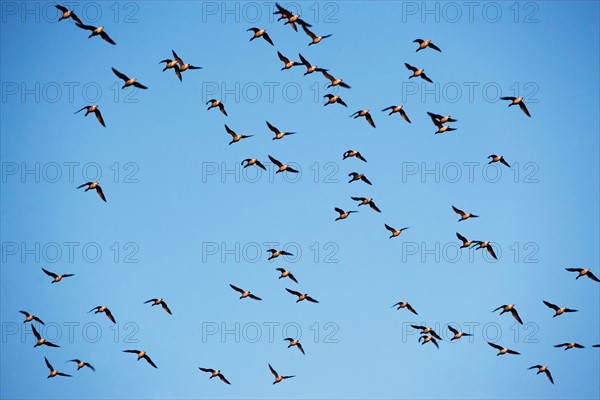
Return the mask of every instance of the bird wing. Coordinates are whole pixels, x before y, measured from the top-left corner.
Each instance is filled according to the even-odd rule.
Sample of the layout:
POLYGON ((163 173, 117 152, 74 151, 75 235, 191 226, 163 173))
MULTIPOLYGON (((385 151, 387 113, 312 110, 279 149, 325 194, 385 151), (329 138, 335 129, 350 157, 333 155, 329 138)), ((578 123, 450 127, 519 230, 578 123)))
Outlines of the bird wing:
POLYGON ((133 83, 133 86, 141 89, 149 89, 146 86, 136 81, 136 82, 133 83))
POLYGON ((286 291, 290 292, 289 293, 294 295, 300 297, 302 294, 296 291, 286 288, 286 291))
POLYGON ((162 307, 168 314, 172 315, 172 313, 167 304, 163 301, 161 304, 162 307))
POLYGON ((204 372, 208 372, 212 373, 216 371, 214 369, 206 368, 199 367, 200 370, 204 372))
POLYGON ((86 30, 93 31, 97 28, 95 27, 90 25, 86 25, 82 23, 79 21, 78 21, 74 24, 77 26, 82 29, 86 30))
POLYGON ((501 100, 509 100, 513 101, 516 100, 516 97, 501 97, 501 100))
POLYGON ((461 233, 456 232, 456 234, 457 238, 463 242, 463 243, 467 243, 468 241, 465 237, 460 234, 461 233))
POLYGON ((276 372, 270 364, 268 364, 270 370, 273 375, 277 378, 278 376, 277 372, 276 372))
POLYGON ((298 282, 294 276, 294 275, 290 273, 289 275, 288 273, 288 277, 293 281, 296 283, 298 283, 298 282))
POLYGON ((130 79, 124 74, 120 72, 113 67, 112 70, 115 75, 126 82, 127 81, 130 79))
POLYGON ((318 37, 304 25, 302 25, 302 27, 305 33, 314 40, 315 39, 318 37))
POLYGON ((268 156, 271 161, 272 162, 279 167, 282 167, 283 165, 282 163, 271 156, 270 155, 268 156))
POLYGON ((428 44, 428 48, 429 47, 439 52, 441 52, 441 49, 431 42, 428 44))
POLYGON ((370 113, 367 113, 365 116, 365 117, 370 125, 375 128, 376 128, 375 124, 370 113))
POLYGON ((183 60, 178 56, 174 50, 172 50, 172 53, 175 61, 181 66, 185 65, 184 64, 183 60))
POLYGON ((519 104, 520 109, 529 117, 531 117, 531 116, 525 104, 521 101, 519 104))
POLYGON ((107 316, 111 322, 116 323, 116 321, 110 310, 107 307, 105 310, 106 317, 107 316))
POLYGON ((98 184, 95 189, 96 189, 97 193, 104 202, 106 202, 107 201, 105 196, 103 192, 101 187, 98 184))
POLYGON ((488 243, 487 249, 489 254, 495 259, 497 259, 497 257, 492 247, 488 243))
POLYGON ((242 294, 245 292, 244 290, 231 284, 230 283, 230 287, 234 290, 242 294))
POLYGON ((258 301, 262 300, 261 298, 256 296, 252 294, 249 294, 248 297, 251 297, 249 298, 256 300, 260 300, 258 301))
POLYGON ((390 226, 386 224, 384 224, 386 229, 392 233, 395 233, 396 230, 390 226))
POLYGON ((599 280, 591 271, 588 271, 586 274, 587 277, 594 281, 599 282, 600 282, 600 278, 599 280))
POLYGON ((32 331, 34 335, 36 338, 36 339, 40 340, 41 339, 41 335, 39 333, 36 329, 34 325, 31 325, 32 329, 32 331))
POLYGON ((264 32, 262 36, 267 42, 273 46, 274 46, 274 44, 272 40, 268 34, 267 32, 264 32))
POLYGON ((409 123, 411 123, 411 122, 406 113, 403 109, 399 109, 401 110, 399 112, 402 118, 409 123))
POLYGON ((337 207, 336 207, 333 209, 341 215, 345 213, 344 210, 341 209, 337 207))
POLYGON ((372 209, 378 212, 381 212, 381 210, 377 207, 375 203, 371 201, 370 206, 372 209))
POLYGON ((116 44, 109 36, 105 31, 101 31, 100 34, 101 37, 107 42, 111 44, 116 45, 116 44))
POLYGON ((406 68, 414 72, 416 72, 418 69, 414 67, 407 63, 405 63, 406 68))
POLYGON ((488 343, 490 346, 499 350, 502 350, 503 348, 503 347, 494 343, 488 342, 488 343))
POLYGON ((276 134, 277 134, 281 133, 279 129, 274 126, 267 121, 266 122, 266 123, 270 130, 276 134))
POLYGON ((514 318, 521 324, 523 324, 523 323, 516 309, 514 308, 513 307, 510 311, 514 318))
POLYGON ((278 51, 277 53, 280 60, 286 64, 289 63, 289 59, 282 55, 281 52, 278 51))
POLYGON ((421 73, 420 76, 423 79, 428 82, 433 83, 433 82, 425 73, 421 73))
POLYGON ((106 126, 100 111, 97 107, 94 111, 95 115, 97 119, 100 123, 102 126, 106 127, 106 126))
POLYGON ((551 383, 554 384, 554 381, 552 376, 549 370, 547 369, 544 371, 551 383))
POLYGON ((418 313, 413 309, 411 305, 407 303, 407 306, 406 307, 408 310, 416 315, 418 315, 418 313))
POLYGON ((224 125, 227 132, 229 134, 234 138, 238 135, 237 134, 225 124, 226 125, 224 125))
POLYGON ((54 278, 58 277, 58 275, 43 268, 42 267, 43 272, 48 275, 54 278))
POLYGON ((454 212, 462 216, 466 215, 465 214, 465 212, 453 206, 452 205, 452 210, 453 208, 454 212))
POLYGON ((222 382, 227 383, 225 384, 230 384, 230 382, 222 375, 224 374, 219 373, 218 376, 222 382))
POLYGON ((459 331, 449 325, 447 326, 450 331, 454 334, 455 334, 455 335, 459 333, 459 331))
POLYGON ((543 300, 543 302, 546 306, 555 310, 558 310, 559 308, 558 306, 547 301, 543 300))
POLYGON ((155 364, 146 353, 143 357, 149 364, 155 368, 157 368, 157 366, 155 364))

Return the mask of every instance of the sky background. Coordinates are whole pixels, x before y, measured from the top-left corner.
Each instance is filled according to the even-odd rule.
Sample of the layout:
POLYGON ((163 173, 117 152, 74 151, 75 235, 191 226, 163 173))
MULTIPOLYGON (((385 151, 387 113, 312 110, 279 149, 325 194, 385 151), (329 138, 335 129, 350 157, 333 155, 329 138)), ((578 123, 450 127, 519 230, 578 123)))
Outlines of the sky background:
POLYGON ((85 23, 103 26, 118 45, 113 46, 66 21, 57 22, 58 12, 46 2, 1 2, 1 154, 2 160, 1 397, 9 398, 599 398, 600 343, 599 284, 565 271, 564 267, 589 267, 599 277, 599 234, 599 7, 597 2, 478 3, 472 12, 462 4, 384 1, 281 3, 299 11, 316 33, 334 35, 310 48, 308 36, 272 19, 273 4, 261 2, 172 2, 68 3, 85 23), (299 53, 353 87, 336 90, 348 105, 322 106, 327 80, 319 74, 303 76, 304 66, 282 71, 276 50, 297 61, 299 53), (239 169, 240 160, 256 157, 272 169, 268 155, 302 169, 299 176, 239 169), (62 347, 32 349, 35 340, 19 310, 27 310, 47 322, 41 333, 62 347), (492 241, 500 259, 494 261, 481 251, 457 250, 456 231, 471 239, 492 241), (158 62, 171 56, 171 50, 202 70, 185 71, 181 82, 158 62), (419 344, 411 323, 430 325, 445 339, 439 347, 419 344), (332 208, 358 210, 350 196, 374 197, 381 215, 365 207, 342 222, 332 208), (456 131, 437 135, 426 111, 456 117, 456 131), (149 90, 122 90, 110 67, 138 78, 149 90), (99 104, 108 128, 74 111, 88 104, 99 104), (75 187, 98 176, 108 202, 75 187), (491 314, 494 307, 514 303, 526 325, 518 326, 510 315, 491 314), (453 322, 476 336, 450 343, 446 324, 453 322), (532 119, 497 97, 523 95, 532 119), (405 62, 424 69, 435 84, 409 78, 405 62), (581 310, 557 319, 541 300, 581 310), (403 104, 412 124, 379 110, 393 104, 403 104), (249 43, 251 26, 266 28, 276 46, 259 39, 249 43), (347 116, 358 109, 370 109, 378 128, 347 116), (432 39, 444 52, 416 51, 415 38, 432 39), (124 349, 144 349, 158 366, 157 371, 128 353, 124 349), (309 293, 321 303, 296 303, 285 287, 309 293), (209 379, 198 367, 221 369, 232 385, 209 379), (297 134, 274 142, 265 121, 297 134), (252 291, 264 301, 239 300, 229 283, 252 291), (230 146, 223 124, 252 137, 230 146), (86 312, 97 305, 109 306, 118 323, 86 312), (53 285, 41 268, 77 275, 53 285), (488 340, 518 351, 523 355, 497 357, 488 340), (222 98, 230 117, 206 108, 206 100, 222 98), (74 377, 48 379, 44 356, 58 369, 74 377), (164 297, 174 315, 142 302, 155 297, 164 297), (297 376, 273 387, 268 362, 281 374, 297 376), (555 378, 555 386, 528 366, 546 364, 555 378), (481 216, 458 224, 452 205, 481 216), (267 261, 270 246, 288 250, 295 256, 267 261), (486 164, 489 154, 503 154, 513 168, 486 164), (347 181, 351 171, 364 172, 374 185, 347 181), (300 284, 278 278, 278 266, 292 270, 300 284), (420 315, 390 308, 397 301, 409 301, 420 315), (306 355, 284 342, 283 337, 300 336, 306 355), (551 346, 574 340, 587 348, 564 351, 551 346), (411 228, 392 240, 383 224, 411 228), (341 158, 347 149, 359 150, 369 162, 341 158), (76 370, 72 357, 90 362, 97 370, 76 370))

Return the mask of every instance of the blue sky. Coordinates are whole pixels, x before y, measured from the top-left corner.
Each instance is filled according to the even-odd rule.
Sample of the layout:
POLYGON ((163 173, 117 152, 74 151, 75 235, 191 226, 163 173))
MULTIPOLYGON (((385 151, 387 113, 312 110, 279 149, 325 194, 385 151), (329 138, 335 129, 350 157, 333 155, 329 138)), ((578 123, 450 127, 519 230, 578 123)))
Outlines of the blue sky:
POLYGON ((462 3, 382 2, 281 3, 299 11, 317 34, 333 36, 310 48, 308 36, 272 19, 272 3, 177 2, 67 3, 87 25, 102 25, 118 45, 113 46, 59 18, 51 3, 2 2, 1 68, 2 78, 1 143, 2 147, 1 396, 7 398, 599 398, 600 350, 591 346, 599 342, 599 284, 565 271, 564 267, 589 267, 600 277, 598 247, 599 235, 598 2, 475 3, 473 10, 462 3), (349 106, 322 106, 327 80, 317 73, 303 77, 304 67, 283 71, 276 50, 297 61, 299 53, 353 87, 335 90, 349 106), (62 347, 32 349, 35 340, 18 310, 27 310, 47 322, 41 333, 62 347), (498 262, 475 250, 458 252, 455 231, 471 239, 492 241, 499 256, 498 262), (158 62, 171 56, 171 50, 202 70, 185 71, 181 82, 158 62), (438 348, 419 344, 410 324, 430 325, 445 339, 438 348), (437 135, 426 111, 456 117, 456 131, 437 135), (110 67, 138 78, 149 90, 122 90, 110 67), (274 174, 267 155, 300 168, 300 175, 274 174), (88 104, 98 104, 108 127, 74 112, 88 104), (75 187, 98 176, 108 202, 75 187), (525 324, 518 327, 511 316, 489 312, 501 304, 515 304, 525 324), (450 344, 446 324, 455 323, 476 335, 450 344), (497 97, 523 95, 532 119, 497 97), (403 104, 413 124, 379 111, 392 104, 403 104), (404 62, 423 68, 434 83, 409 78, 404 62), (259 158, 270 170, 260 174, 254 167, 241 171, 239 164, 244 158, 259 158), (580 311, 554 318, 542 299, 580 311), (358 109, 370 109, 378 128, 347 116, 358 109), (233 385, 210 379, 197 367, 220 368, 233 385), (276 46, 250 39, 253 26, 267 29, 276 46), (415 38, 431 38, 443 51, 416 51, 415 38), (157 371, 128 353, 124 349, 145 350, 158 366, 157 371), (86 314, 97 305, 108 305, 119 324, 113 326, 104 315, 86 314), (382 213, 358 206, 349 196, 373 197, 382 213), (313 295, 320 303, 296 303, 285 287, 313 295), (264 301, 239 300, 229 283, 252 291, 264 301), (56 368, 74 377, 46 379, 45 355, 56 368), (557 384, 526 369, 534 364, 547 364, 557 384), (77 275, 53 285, 41 268, 77 275), (283 130, 299 133, 274 142, 266 120, 283 130), (203 104, 212 97, 224 100, 228 118, 203 104), (250 138, 230 146, 223 124, 250 138), (267 261, 269 247, 284 248, 295 256, 267 261), (164 297, 174 315, 142 302, 155 297, 164 297), (523 353, 497 357, 488 340, 523 353), (273 387, 268 362, 281 374, 296 376, 273 387), (286 346, 285 336, 299 336, 307 355, 286 346), (513 168, 486 164, 489 154, 502 154, 513 168), (451 205, 481 216, 460 223, 451 205), (96 367, 95 373, 64 362, 80 357, 96 367), (333 207, 361 211, 336 223, 333 207), (300 284, 278 278, 277 267, 291 269, 300 284), (390 308, 397 301, 409 301, 420 315, 390 308), (411 228, 391 240, 383 224, 411 228), (587 348, 564 351, 552 345, 574 340, 587 348), (369 162, 341 158, 347 149, 359 150, 369 162), (362 172, 374 183, 347 182, 352 171, 362 172))

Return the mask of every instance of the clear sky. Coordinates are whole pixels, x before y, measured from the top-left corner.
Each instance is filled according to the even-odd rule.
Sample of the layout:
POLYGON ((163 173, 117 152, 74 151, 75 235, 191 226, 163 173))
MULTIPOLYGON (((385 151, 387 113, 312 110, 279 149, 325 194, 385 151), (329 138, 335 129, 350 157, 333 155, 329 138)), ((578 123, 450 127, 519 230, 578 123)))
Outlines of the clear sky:
POLYGON ((281 3, 300 13, 317 34, 332 36, 309 48, 310 37, 273 18, 274 4, 266 2, 66 2, 87 25, 104 25, 116 47, 63 20, 50 2, 1 2, 1 242, 1 397, 11 398, 599 398, 600 352, 599 284, 563 270, 567 267, 589 267, 599 277, 599 2, 321 2, 281 3), (298 62, 298 53, 352 86, 335 90, 349 106, 323 105, 328 81, 320 73, 304 76, 304 66, 282 71, 276 50, 298 62), (61 348, 39 347, 19 310, 29 311, 46 322, 40 333, 61 348), (491 241, 499 257, 496 262, 481 250, 459 250, 455 232, 475 240, 491 241), (171 57, 171 50, 201 70, 184 71, 182 83, 158 62, 171 57), (438 351, 430 342, 422 346, 410 324, 432 326, 443 338, 438 351), (455 131, 437 135, 427 111, 456 118, 455 131), (123 89, 111 67, 139 80, 149 90, 123 89), (268 154, 301 170, 300 175, 274 174, 268 154), (525 325, 490 311, 503 304, 515 304, 525 325), (91 104, 98 104, 108 127, 74 111, 91 104), (98 177, 108 202, 76 186, 98 177), (455 324, 475 336, 450 343, 446 324, 455 324), (404 62, 424 69, 434 83, 409 78, 404 62), (531 118, 498 97, 524 96, 531 118), (580 310, 556 318, 541 300, 580 310), (249 43, 251 27, 267 28, 275 47, 260 38, 249 43), (377 128, 348 116, 359 109, 370 109, 377 128), (124 353, 126 349, 146 350, 159 369, 124 353), (239 300, 229 283, 253 292, 264 301, 239 300), (413 124, 380 109, 402 103, 413 124), (351 201, 350 196, 373 197, 382 214, 351 201), (45 355, 58 370, 74 376, 46 379, 45 355), (321 303, 296 302, 285 287, 310 294, 321 303), (431 39, 443 52, 427 49, 416 53, 415 38, 431 39), (230 146, 223 124, 250 137, 230 146), (197 368, 219 368, 232 384, 227 386, 197 368), (298 133, 274 142, 266 120, 283 130, 298 133), (210 98, 223 99, 229 116, 205 108, 210 98), (239 167, 244 158, 259 158, 270 171, 239 167), (41 269, 76 275, 53 285, 41 269), (118 323, 87 311, 98 305, 108 306, 118 323), (548 364, 556 385, 527 367, 548 364), (296 376, 273 387, 268 362, 282 375, 296 376), (500 356, 485 342, 492 341, 522 354, 500 356), (294 255, 267 261, 269 247, 282 248, 294 255), (361 211, 336 223, 334 207, 361 211), (460 223, 451 205, 480 216, 460 223), (307 355, 287 346, 286 336, 299 337, 307 355), (486 163, 489 154, 502 154, 512 167, 486 163), (174 315, 143 301, 163 297, 174 315), (352 171, 364 173, 374 185, 348 181, 352 171), (90 362, 96 373, 65 362, 75 357, 90 362), (419 315, 390 307, 398 301, 409 301, 419 315), (291 270, 300 283, 278 278, 278 267, 291 270), (341 157, 347 149, 359 150, 368 162, 341 157), (384 224, 411 228, 390 239, 384 224), (576 341, 586 348, 565 351, 552 345, 576 341))

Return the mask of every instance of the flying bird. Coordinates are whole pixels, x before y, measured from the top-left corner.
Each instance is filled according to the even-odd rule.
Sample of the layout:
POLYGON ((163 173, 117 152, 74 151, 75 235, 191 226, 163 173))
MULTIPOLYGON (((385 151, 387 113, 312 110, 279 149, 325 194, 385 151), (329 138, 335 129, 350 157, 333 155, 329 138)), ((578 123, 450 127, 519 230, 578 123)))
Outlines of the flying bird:
POLYGON ((77 370, 79 370, 84 367, 88 367, 89 368, 93 371, 95 372, 95 368, 90 364, 87 362, 82 361, 78 359, 71 359, 73 360, 69 360, 69 362, 73 362, 77 363, 77 370))
POLYGON ((342 100, 340 96, 331 94, 327 94, 323 96, 323 97, 328 99, 326 103, 325 102, 324 106, 330 105, 328 104, 338 103, 346 107, 347 107, 347 104, 342 100))
POLYGON ((428 78, 424 72, 426 70, 422 69, 419 69, 407 63, 405 63, 406 68, 412 71, 414 75, 409 76, 409 78, 420 77, 424 80, 428 82, 433 83, 433 81, 429 78, 428 78))
POLYGON ((302 65, 302 63, 301 62, 291 61, 280 52, 278 51, 277 53, 279 58, 284 64, 284 65, 281 69, 281 71, 288 69, 289 69, 295 66, 302 65))
POLYGON ((211 375, 209 379, 211 379, 215 377, 219 377, 220 380, 226 384, 230 385, 230 383, 221 372, 220 370, 216 370, 208 368, 205 368, 199 367, 200 370, 204 372, 208 372, 212 374, 211 375))
POLYGON ((547 301, 543 300, 543 303, 548 307, 556 311, 553 317, 553 318, 562 314, 567 313, 576 312, 579 310, 572 309, 565 307, 558 307, 558 306, 547 301))
POLYGON ((535 365, 528 368, 528 370, 530 370, 536 368, 538 369, 537 374, 544 372, 552 384, 554 384, 554 381, 552 376, 547 366, 539 365, 535 365))
POLYGON ((474 335, 462 332, 461 332, 449 325, 448 324, 448 329, 452 332, 454 336, 450 339, 451 341, 460 339, 461 337, 466 336, 472 336, 474 335))
POLYGON ((179 72, 183 72, 187 70, 195 70, 202 69, 202 67, 194 66, 189 63, 184 63, 184 61, 178 56, 174 50, 172 50, 172 52, 174 59, 179 65, 179 72))
POLYGON ((55 5, 55 8, 61 11, 62 13, 61 17, 59 18, 58 22, 62 21, 62 20, 70 18, 77 22, 81 24, 82 23, 78 16, 71 10, 69 10, 65 7, 61 5, 55 5))
POLYGON ((411 312, 416 315, 418 315, 418 314, 412 306, 407 302, 399 302, 395 304, 391 307, 393 308, 397 306, 398 307, 397 310, 400 310, 401 308, 405 308, 411 312))
POLYGON ((52 378, 56 376, 71 377, 71 375, 60 372, 53 368, 53 367, 50 363, 46 357, 45 356, 45 361, 46 365, 50 371, 50 374, 46 377, 48 378, 52 378))
POLYGON ((489 164, 496 163, 494 162, 499 162, 509 168, 511 167, 506 161, 503 156, 493 154, 486 157, 492 159, 487 163, 489 164))
POLYGON ((293 254, 283 250, 270 249, 266 251, 272 253, 268 259, 269 260, 271 260, 278 257, 282 255, 291 256, 293 256, 293 254))
POLYGON ((278 140, 283 138, 284 136, 296 134, 298 132, 283 132, 271 124, 270 124, 267 120, 266 123, 269 128, 275 135, 275 137, 271 140, 278 140))
POLYGON ((157 368, 157 367, 153 361, 150 358, 145 351, 135 350, 123 350, 123 352, 137 354, 137 361, 138 361, 143 358, 149 363, 152 367, 157 368))
POLYGON ((304 31, 312 40, 308 45, 308 46, 320 43, 322 40, 328 38, 332 36, 332 34, 330 34, 322 36, 318 36, 311 31, 305 26, 303 25, 302 27, 304 31))
POLYGON ((600 278, 599 280, 591 271, 590 268, 582 269, 584 268, 566 268, 564 269, 570 272, 578 272, 578 276, 575 278, 578 279, 583 276, 587 276, 590 279, 597 282, 600 282, 600 278))
POLYGON ((307 69, 308 70, 304 73, 304 77, 305 76, 312 73, 316 71, 319 72, 325 72, 328 70, 319 67, 315 65, 311 65, 309 61, 307 60, 299 53, 299 57, 301 61, 301 62, 307 69))
POLYGON ((462 241, 461 249, 470 247, 474 242, 475 241, 471 241, 467 240, 464 236, 463 237, 460 233, 456 232, 456 235, 458 239, 462 241))
POLYGON ((107 317, 113 324, 117 322, 116 321, 110 310, 107 307, 103 306, 97 306, 87 312, 89 313, 93 311, 95 311, 94 314, 102 313, 106 313, 105 314, 107 317))
POLYGON ((295 376, 280 376, 273 368, 270 364, 268 364, 271 372, 275 377, 275 382, 274 380, 273 385, 280 382, 285 379, 293 378, 295 376))
POLYGON ((25 320, 22 322, 25 323, 35 321, 39 322, 40 324, 45 325, 43 321, 37 317, 25 311, 18 311, 26 317, 25 320))
POLYGON ((126 75, 120 72, 113 67, 112 66, 112 70, 115 75, 119 78, 124 81, 124 86, 123 84, 122 89, 131 86, 142 89, 148 89, 148 88, 137 81, 137 78, 130 78, 126 75))
POLYGON ((367 160, 362 156, 360 152, 351 150, 347 150, 343 155, 343 158, 344 160, 350 157, 355 157, 362 161, 367 162, 367 160))
POLYGON ((328 88, 336 86, 340 86, 344 88, 350 89, 351 87, 347 84, 341 79, 336 78, 330 74, 325 70, 321 71, 324 76, 332 82, 326 87, 328 88))
POLYGON ((508 348, 503 348, 502 346, 489 342, 488 343, 489 345, 494 348, 500 351, 498 352, 497 356, 498 356, 506 354, 520 355, 520 353, 512 350, 508 348))
POLYGON ((382 109, 382 113, 386 111, 391 110, 389 114, 390 116, 395 113, 398 113, 406 122, 411 123, 411 122, 403 108, 403 105, 397 106, 398 105, 393 105, 386 108, 382 109))
POLYGON ((440 121, 435 118, 432 118, 432 121, 434 124, 438 129, 435 133, 436 134, 438 134, 451 131, 455 131, 456 129, 457 128, 453 128, 448 125, 443 125, 440 121))
POLYGON ((144 304, 150 303, 151 302, 153 303, 152 306, 153 307, 157 305, 161 305, 164 311, 165 311, 169 314, 172 315, 172 313, 165 301, 161 298, 153 298, 155 299, 150 299, 144 302, 144 304))
POLYGON ((56 348, 60 346, 50 342, 45 339, 41 337, 40 333, 37 330, 34 325, 31 325, 32 331, 34 335, 37 340, 35 346, 34 344, 34 348, 43 345, 56 348))
POLYGON ((293 173, 299 173, 299 171, 291 167, 287 164, 282 163, 278 160, 269 155, 268 156, 272 163, 276 165, 278 167, 278 171, 275 173, 278 173, 286 171, 293 173))
POLYGON ((351 183, 355 181, 361 180, 366 183, 370 185, 372 185, 372 183, 361 173, 352 172, 347 175, 352 177, 350 181, 347 183, 351 183))
POLYGON ((286 270, 283 268, 277 268, 276 270, 280 272, 280 275, 278 279, 286 278, 287 277, 296 283, 298 283, 298 282, 294 276, 290 271, 286 270))
MULTIPOLYGON (((565 351, 569 349, 576 348, 584 348, 586 347, 575 342, 571 342, 573 343, 564 343, 556 345, 553 346, 556 348, 565 347, 565 351)), ((594 347, 596 347, 595 345, 594 347)))
POLYGON ((343 209, 336 207, 333 209, 340 214, 339 215, 335 220, 336 221, 345 219, 352 213, 356 213, 359 211, 344 211, 343 209))
POLYGON ((487 249, 488 253, 495 259, 497 259, 497 257, 489 241, 484 242, 482 241, 473 241, 474 245, 478 245, 478 247, 476 247, 476 250, 481 249, 487 249))
POLYGON ((431 118, 443 124, 443 123, 450 122, 457 122, 457 120, 452 118, 450 115, 444 116, 430 112, 427 112, 427 113, 430 117, 431 118))
POLYGON ((107 202, 106 198, 98 182, 97 181, 95 182, 87 182, 77 187, 77 189, 78 189, 82 188, 86 186, 88 187, 85 189, 85 193, 86 192, 90 190, 95 189, 97 193, 104 202, 107 202))
POLYGON ((94 27, 96 26, 86 25, 84 24, 80 21, 76 21, 75 23, 79 28, 93 32, 88 36, 88 39, 98 35, 104 40, 110 44, 115 45, 117 44, 115 43, 104 30, 104 26, 94 27))
POLYGON ((435 338, 432 336, 431 336, 424 335, 419 337, 419 342, 423 342, 420 344, 423 345, 426 343, 431 342, 439 349, 439 346, 435 338))
POLYGON ((284 18, 288 20, 283 24, 285 25, 289 24, 293 29, 293 30, 297 32, 297 28, 296 23, 302 26, 310 27, 312 26, 300 18, 300 15, 295 15, 288 10, 282 7, 276 2, 277 11, 272 14, 276 15, 280 15, 277 21, 283 20, 284 18))
POLYGON ((385 228, 389 231, 391 232, 390 239, 398 236, 405 230, 409 229, 409 227, 406 227, 399 229, 392 228, 392 227, 386 224, 384 224, 385 228))
POLYGON ((241 295, 239 299, 242 299, 248 297, 254 300, 258 300, 258 301, 262 300, 262 299, 250 293, 250 291, 247 291, 235 286, 231 284, 230 283, 230 287, 234 290, 240 293, 241 295))
POLYGON ((419 47, 416 49, 416 53, 417 52, 426 48, 429 47, 441 53, 441 49, 434 44, 432 43, 430 39, 424 40, 420 39, 416 39, 412 42, 417 43, 419 43, 419 47))
POLYGON ((315 303, 319 303, 320 302, 316 300, 307 294, 303 294, 299 292, 286 288, 286 291, 293 295, 297 296, 299 298, 296 300, 296 304, 297 303, 304 300, 315 303))
POLYGON ((298 339, 288 338, 283 339, 289 342, 288 348, 295 346, 303 353, 301 354, 305 354, 305 353, 301 344, 298 339))
POLYGON ((49 276, 53 278, 53 282, 52 280, 51 283, 56 283, 60 282, 63 278, 71 277, 75 275, 76 274, 65 274, 59 275, 49 271, 43 268, 41 268, 44 273, 49 276))
POLYGON ((251 31, 255 33, 254 34, 250 39, 250 41, 252 41, 257 38, 261 37, 266 41, 273 46, 275 45, 268 34, 265 29, 261 29, 254 27, 251 28, 247 29, 247 31, 251 31))
POLYGON ((250 166, 255 165, 260 168, 264 170, 266 170, 265 166, 257 159, 251 159, 249 158, 242 161, 243 168, 246 168, 250 166))
POLYGON ((453 211, 458 214, 462 217, 457 221, 460 222, 466 220, 470 218, 476 218, 480 217, 471 213, 466 213, 463 211, 459 209, 454 206, 452 206, 453 211))
POLYGON ((360 201, 360 204, 357 206, 359 207, 363 205, 369 205, 371 209, 375 211, 380 213, 381 211, 376 205, 373 200, 372 198, 358 197, 351 197, 352 200, 356 201, 360 201))
POLYGON ((514 105, 518 105, 523 112, 529 117, 531 117, 531 116, 524 102, 522 97, 501 97, 501 100, 508 100, 512 102, 507 106, 510 107, 514 105))
POLYGON ((209 104, 210 102, 210 106, 206 109, 209 110, 213 108, 218 107, 221 112, 226 116, 228 116, 228 115, 225 109, 224 105, 221 100, 213 99, 211 99, 207 101, 206 104, 209 104))
POLYGON ((239 135, 234 131, 227 126, 227 124, 224 124, 225 128, 227 133, 232 136, 232 140, 229 142, 229 146, 230 145, 239 141, 242 139, 249 138, 253 136, 254 135, 239 135))
POLYGON ((498 307, 491 312, 494 312, 501 309, 502 309, 501 313, 499 314, 501 315, 507 312, 510 312, 515 319, 521 324, 523 324, 523 323, 517 311, 514 307, 514 304, 510 304, 508 305, 503 305, 498 307))
POLYGON ((365 118, 370 125, 374 128, 376 128, 375 124, 370 114, 368 109, 364 109, 366 110, 361 110, 357 111, 351 115, 349 116, 354 118, 355 119, 361 117, 365 117, 365 118))
POLYGON ((428 334, 432 336, 436 339, 439 340, 443 340, 432 328, 418 325, 411 325, 412 328, 417 329, 422 331, 420 333, 424 335, 428 334))
POLYGON ((182 82, 182 78, 180 69, 177 60, 166 59, 159 61, 159 65, 161 63, 165 63, 165 67, 163 68, 163 72, 164 72, 168 69, 172 69, 174 70, 177 77, 182 82))
POLYGON ((83 107, 74 113, 75 114, 76 114, 84 110, 86 110, 85 116, 87 117, 92 111, 95 115, 100 124, 104 127, 106 127, 106 126, 100 111, 97 105, 88 105, 83 107))

